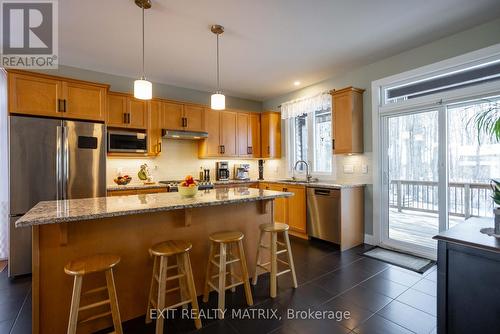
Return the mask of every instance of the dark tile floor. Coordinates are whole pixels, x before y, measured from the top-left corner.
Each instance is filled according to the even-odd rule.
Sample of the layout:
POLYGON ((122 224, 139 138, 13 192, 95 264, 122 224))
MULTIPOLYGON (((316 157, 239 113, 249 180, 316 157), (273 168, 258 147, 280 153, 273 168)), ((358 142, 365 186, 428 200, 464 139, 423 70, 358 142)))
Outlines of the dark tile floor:
MULTIPOLYGON (((269 279, 267 275, 260 276, 258 284, 253 289, 254 304, 253 308, 247 308, 242 287, 233 293, 228 292, 226 298, 228 312, 240 308, 249 312, 276 312, 277 316, 270 319, 237 319, 228 315, 224 321, 209 319, 203 320, 203 328, 196 332, 193 321, 186 319, 166 320, 166 333, 230 333, 234 334, 255 333, 288 333, 292 334, 307 333, 379 333, 383 334, 400 333, 434 333, 436 325, 436 267, 432 268, 422 275, 358 255, 371 246, 360 246, 344 252, 339 252, 337 248, 329 244, 318 241, 306 241, 293 238, 292 246, 299 284, 297 289, 291 288, 291 279, 286 275, 280 277, 278 298, 272 299, 268 297, 269 279), (311 313, 327 317, 324 319, 305 319, 289 316, 292 311, 301 316, 311 313), (337 322, 340 313, 345 317, 337 322), (336 315, 336 319, 327 319, 331 315, 336 315), (324 311, 337 311, 331 313, 324 311)), ((0 333, 31 333, 31 278, 27 277, 10 281, 5 270, 0 276, 0 333)), ((145 326, 143 317, 123 323, 124 333, 154 333, 154 325, 145 326)), ((207 311, 217 306, 217 296, 212 292, 208 303, 200 303, 200 309, 207 311)))

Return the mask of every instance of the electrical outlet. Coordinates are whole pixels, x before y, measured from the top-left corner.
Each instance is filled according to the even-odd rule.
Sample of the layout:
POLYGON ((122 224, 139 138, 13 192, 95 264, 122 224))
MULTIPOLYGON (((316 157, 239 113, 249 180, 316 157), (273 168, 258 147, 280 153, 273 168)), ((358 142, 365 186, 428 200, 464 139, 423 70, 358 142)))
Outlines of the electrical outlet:
POLYGON ((343 165, 343 172, 347 174, 353 174, 354 172, 354 165, 350 165, 351 164, 347 165, 343 165))
POLYGON ((368 172, 368 165, 364 164, 362 166, 362 172, 363 174, 367 174, 368 172))

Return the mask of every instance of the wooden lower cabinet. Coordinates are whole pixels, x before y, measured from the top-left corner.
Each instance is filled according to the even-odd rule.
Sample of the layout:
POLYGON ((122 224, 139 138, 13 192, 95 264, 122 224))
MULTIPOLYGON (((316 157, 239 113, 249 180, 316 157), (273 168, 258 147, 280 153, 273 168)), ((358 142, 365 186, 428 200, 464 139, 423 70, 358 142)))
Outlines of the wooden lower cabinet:
POLYGON ((121 190, 115 190, 107 191, 107 195, 108 197, 113 196, 123 196, 134 195, 147 194, 158 193, 167 192, 167 188, 165 187, 161 187, 163 188, 151 188, 141 189, 121 190))
POLYGON ((300 186, 287 184, 271 183, 264 183, 260 183, 260 189, 290 192, 294 193, 294 196, 287 198, 280 198, 275 200, 274 213, 274 221, 287 224, 290 226, 290 230, 300 237, 307 237, 306 232, 306 190, 304 186, 300 186))

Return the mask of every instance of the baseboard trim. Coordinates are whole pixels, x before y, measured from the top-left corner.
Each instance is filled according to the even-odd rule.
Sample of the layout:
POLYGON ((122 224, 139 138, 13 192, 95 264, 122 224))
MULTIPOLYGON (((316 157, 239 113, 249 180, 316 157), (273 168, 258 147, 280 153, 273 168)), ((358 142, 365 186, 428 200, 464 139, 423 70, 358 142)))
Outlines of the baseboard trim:
POLYGON ((367 244, 372 245, 376 245, 376 243, 374 241, 374 237, 373 235, 365 234, 364 237, 364 243, 367 244))

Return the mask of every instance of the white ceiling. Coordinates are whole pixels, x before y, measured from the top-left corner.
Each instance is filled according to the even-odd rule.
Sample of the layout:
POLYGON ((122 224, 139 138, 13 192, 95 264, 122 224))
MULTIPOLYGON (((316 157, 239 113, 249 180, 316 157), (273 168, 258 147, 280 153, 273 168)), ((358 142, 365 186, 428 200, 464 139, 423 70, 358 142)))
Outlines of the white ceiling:
MULTIPOLYGON (((146 75, 151 81, 207 91, 213 90, 215 85, 215 37, 209 30, 210 24, 222 24, 226 30, 221 39, 221 84, 226 94, 260 100, 280 95, 297 89, 292 82, 300 80, 303 87, 328 78, 340 72, 384 58, 468 28, 500 16, 500 1, 496 0, 349 0, 152 0, 153 8, 146 11, 146 75)), ((132 0, 59 0, 60 64, 108 73, 134 77, 140 76, 141 52, 141 11, 132 0)))

